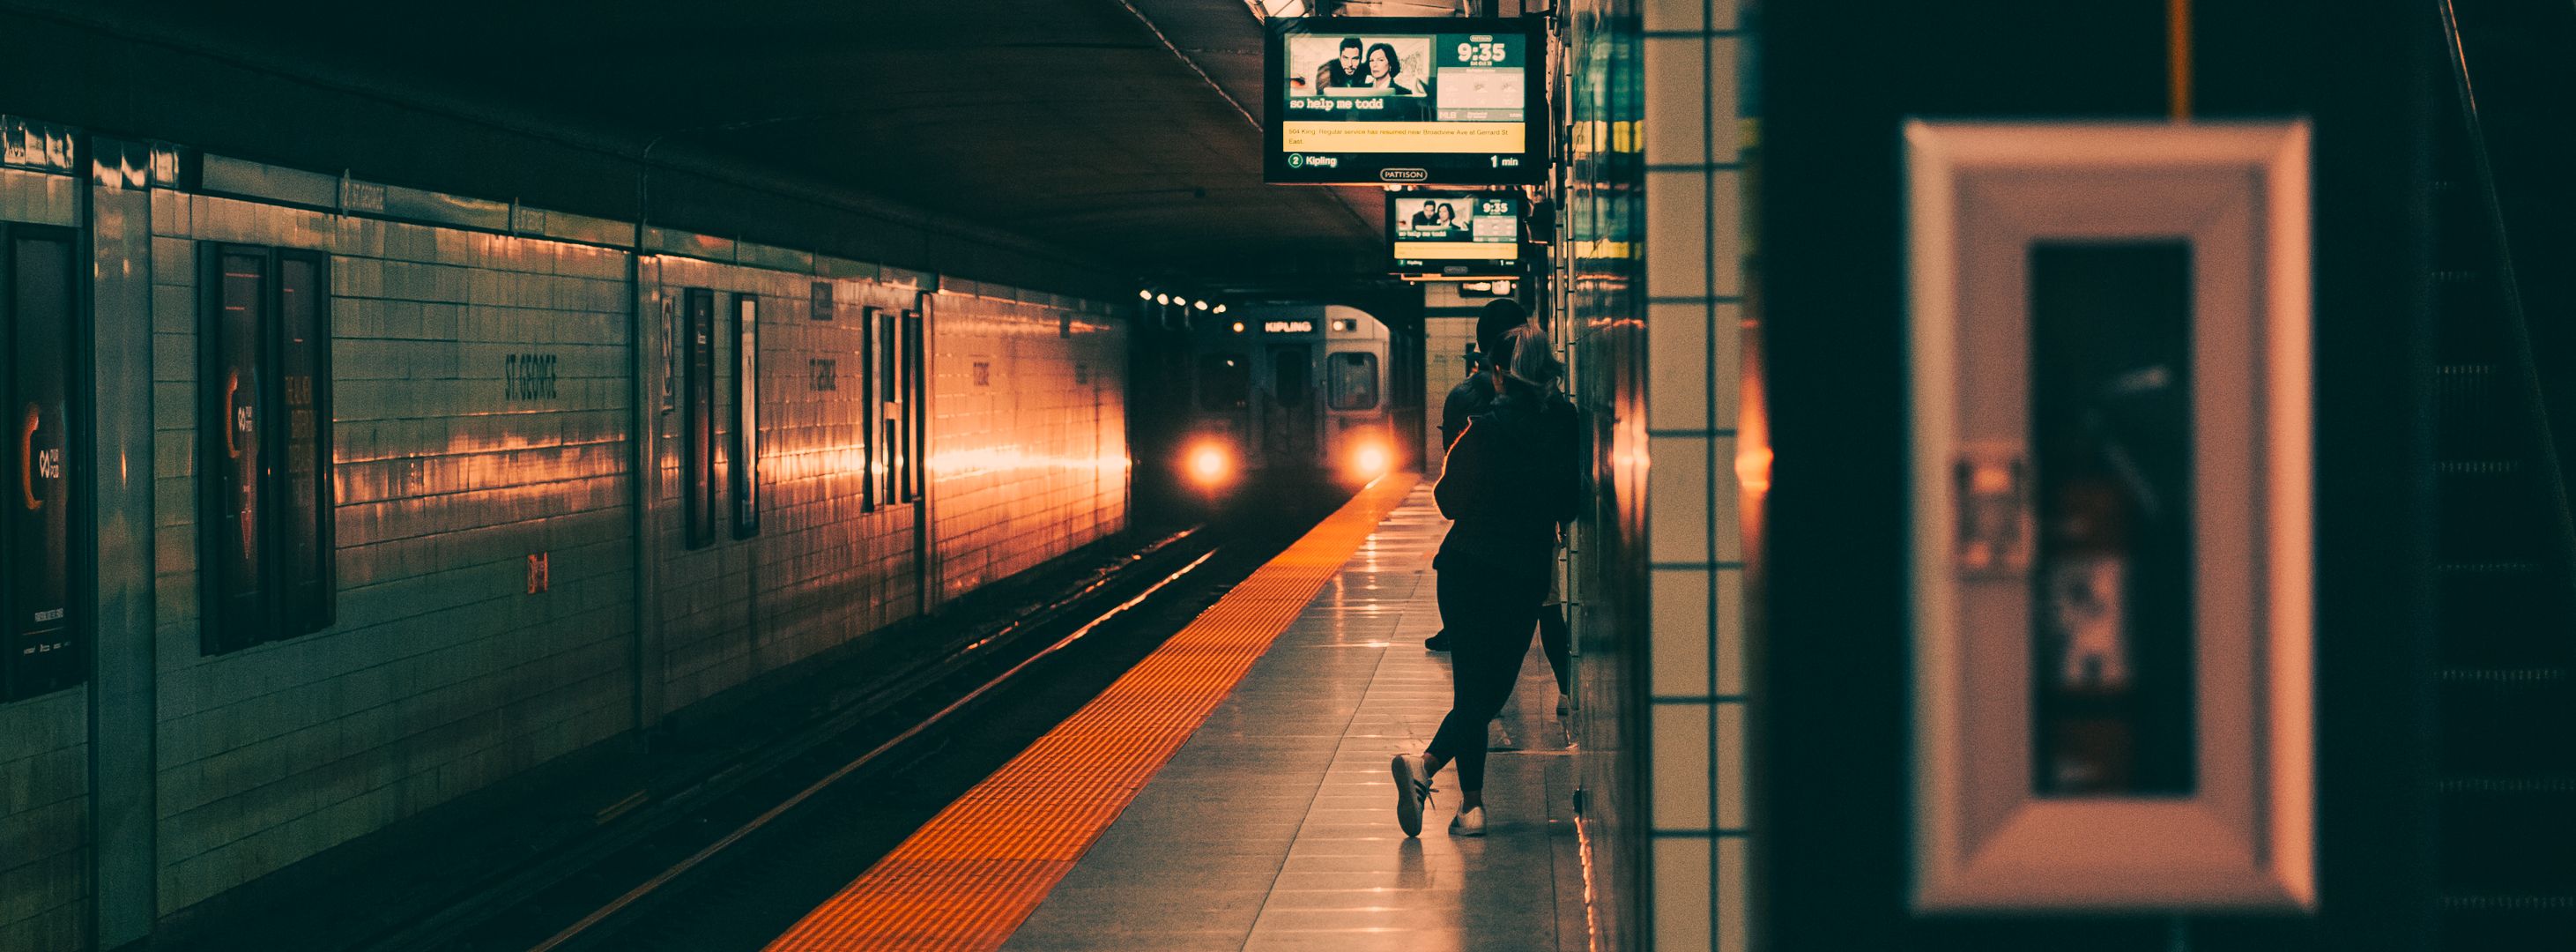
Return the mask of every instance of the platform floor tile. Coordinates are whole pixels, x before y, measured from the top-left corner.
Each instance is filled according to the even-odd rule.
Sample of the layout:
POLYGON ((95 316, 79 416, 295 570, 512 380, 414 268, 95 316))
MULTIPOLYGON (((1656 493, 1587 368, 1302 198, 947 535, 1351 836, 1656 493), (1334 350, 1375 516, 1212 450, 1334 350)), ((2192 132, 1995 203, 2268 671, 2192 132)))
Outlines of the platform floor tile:
POLYGON ((1446 528, 1424 486, 1386 519, 1003 947, 1008 952, 1066 952, 1107 949, 1536 952, 1585 948, 1582 891, 1571 808, 1575 775, 1546 662, 1533 642, 1517 693, 1492 735, 1521 749, 1489 754, 1485 838, 1451 838, 1445 829, 1456 808, 1454 771, 1443 771, 1420 838, 1406 838, 1394 824, 1388 757, 1422 750, 1450 705, 1448 657, 1423 650, 1421 641, 1439 628, 1430 558, 1446 528))

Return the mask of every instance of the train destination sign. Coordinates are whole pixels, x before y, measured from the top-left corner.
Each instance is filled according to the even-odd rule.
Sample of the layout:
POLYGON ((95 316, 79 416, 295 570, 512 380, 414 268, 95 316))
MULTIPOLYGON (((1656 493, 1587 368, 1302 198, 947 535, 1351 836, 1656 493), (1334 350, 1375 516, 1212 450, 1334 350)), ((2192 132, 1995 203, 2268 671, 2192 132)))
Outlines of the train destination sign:
POLYGON ((1544 49, 1538 20, 1523 18, 1275 18, 1269 22, 1265 182, 1339 184, 1381 183, 1521 184, 1542 182, 1545 172, 1543 80, 1535 53, 1544 49))

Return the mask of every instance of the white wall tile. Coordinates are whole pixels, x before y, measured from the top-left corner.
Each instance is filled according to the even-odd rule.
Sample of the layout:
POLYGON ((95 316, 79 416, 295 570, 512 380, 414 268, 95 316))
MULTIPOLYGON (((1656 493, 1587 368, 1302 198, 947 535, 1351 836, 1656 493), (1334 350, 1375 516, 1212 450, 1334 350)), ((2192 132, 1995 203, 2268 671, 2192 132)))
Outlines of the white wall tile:
POLYGON ((1731 37, 1716 37, 1711 39, 1705 62, 1707 90, 1709 102, 1709 162, 1732 163, 1741 160, 1744 132, 1741 120, 1741 97, 1739 81, 1741 40, 1731 37))
POLYGON ((1641 0, 1643 28, 1648 32, 1695 31, 1706 29, 1708 11, 1707 0, 1641 0))
POLYGON ((1709 514, 1710 442, 1707 438, 1654 436, 1649 439, 1650 469, 1646 480, 1651 562, 1697 562, 1709 560, 1709 514))
POLYGON ((1716 807, 1715 823, 1720 829, 1743 829, 1746 823, 1747 780, 1745 754, 1745 706, 1737 703, 1716 704, 1713 759, 1716 785, 1713 796, 1716 807))
POLYGON ((1715 691, 1720 694, 1741 695, 1747 692, 1745 636, 1747 622, 1744 603, 1744 569, 1728 568, 1715 572, 1716 600, 1715 691))
MULTIPOLYGON (((1712 342, 1708 381, 1710 426, 1721 429, 1737 428, 1740 413, 1743 351, 1742 305, 1729 302, 1718 302, 1712 307, 1707 332, 1712 342)), ((1731 462, 1727 468, 1732 473, 1731 462)))
POLYGON ((1712 843, 1706 839, 1677 839, 1652 840, 1653 904, 1651 913, 1654 948, 1661 950, 1694 950, 1710 948, 1715 924, 1711 906, 1713 864, 1712 843))
MULTIPOLYGON (((1708 77, 1709 65, 1704 37, 1684 36, 1645 38, 1642 54, 1643 87, 1642 120, 1646 162, 1656 165, 1707 163, 1710 140, 1708 91, 1703 85, 1708 77)), ((1728 127, 1733 125, 1732 103, 1721 115, 1728 127)))
POLYGON ((1717 939, 1715 946, 1718 952, 1746 952, 1749 948, 1749 923, 1752 913, 1749 897, 1750 873, 1747 842, 1740 837, 1718 840, 1716 869, 1717 939))
POLYGON ((1710 575, 1695 569, 1652 569, 1650 591, 1653 624, 1650 649, 1650 692, 1656 695, 1701 695, 1711 691, 1711 674, 1708 663, 1710 575))
MULTIPOLYGON (((1648 401, 1647 426, 1651 429, 1700 429, 1712 426, 1710 382, 1712 378, 1708 347, 1711 333, 1711 306, 1700 303, 1649 304, 1647 317, 1649 377, 1645 382, 1648 401)), ((1732 426, 1732 417, 1725 417, 1717 425, 1732 426)))
POLYGON ((1710 755, 1712 750, 1711 706, 1700 703, 1656 704, 1651 706, 1651 755, 1654 766, 1652 828, 1664 830, 1705 830, 1711 823, 1710 755))
POLYGON ((1708 514, 1708 526, 1715 560, 1722 562, 1740 562, 1743 558, 1740 516, 1740 484, 1733 468, 1738 439, 1730 436, 1716 438, 1711 443, 1713 490, 1708 496, 1713 505, 1708 514))
POLYGON ((1743 229, 1749 226, 1742 213, 1742 172, 1721 169, 1714 173, 1709 187, 1714 191, 1709 197, 1711 226, 1707 236, 1707 246, 1711 261, 1709 293, 1724 296, 1740 296, 1743 292, 1743 229))
POLYGON ((1656 297, 1693 297, 1709 293, 1708 256, 1712 237, 1708 230, 1707 184, 1701 171, 1651 171, 1646 174, 1646 294, 1656 297))

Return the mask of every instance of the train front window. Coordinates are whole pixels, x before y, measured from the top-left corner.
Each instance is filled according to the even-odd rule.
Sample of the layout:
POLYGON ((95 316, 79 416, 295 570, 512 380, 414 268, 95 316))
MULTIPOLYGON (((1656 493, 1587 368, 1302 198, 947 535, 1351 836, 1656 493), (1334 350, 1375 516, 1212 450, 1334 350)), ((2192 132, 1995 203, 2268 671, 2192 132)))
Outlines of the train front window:
POLYGON ((1244 355, 1236 353, 1219 353, 1202 356, 1199 368, 1199 398, 1201 409, 1209 411, 1227 411, 1242 410, 1248 406, 1250 383, 1249 361, 1244 355))
POLYGON ((1379 404, 1378 359, 1374 353, 1333 353, 1327 360, 1327 377, 1330 390, 1330 406, 1334 411, 1373 410, 1379 404))

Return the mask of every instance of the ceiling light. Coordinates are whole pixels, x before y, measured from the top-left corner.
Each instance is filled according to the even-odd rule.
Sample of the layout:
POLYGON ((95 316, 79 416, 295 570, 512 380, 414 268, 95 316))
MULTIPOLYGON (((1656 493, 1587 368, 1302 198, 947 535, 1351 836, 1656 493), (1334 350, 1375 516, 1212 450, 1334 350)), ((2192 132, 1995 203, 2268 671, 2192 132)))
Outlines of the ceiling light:
POLYGON ((1212 313, 1217 314, 1223 314, 1227 310, 1226 306, 1222 304, 1213 306, 1212 313))
POLYGON ((1170 297, 1166 294, 1158 293, 1154 295, 1154 300, 1159 304, 1170 304, 1170 297))
POLYGON ((1209 304, 1203 300, 1193 302, 1193 306, 1199 310, 1209 310, 1209 304))
POLYGON ((1152 300, 1154 294, 1149 290, 1139 290, 1139 296, 1141 300, 1152 300))

